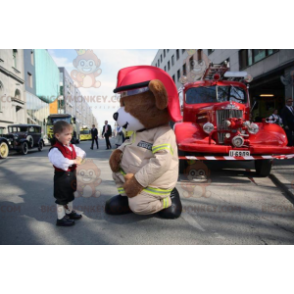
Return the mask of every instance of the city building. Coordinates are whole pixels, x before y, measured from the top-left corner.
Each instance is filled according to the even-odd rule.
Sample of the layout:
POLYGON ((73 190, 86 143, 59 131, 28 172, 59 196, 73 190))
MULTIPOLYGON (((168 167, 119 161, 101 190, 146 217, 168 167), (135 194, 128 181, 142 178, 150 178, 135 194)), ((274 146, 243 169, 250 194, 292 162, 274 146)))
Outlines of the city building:
MULTIPOLYGON (((35 55, 37 50, 31 49, 24 49, 24 61, 25 83, 25 95, 26 99, 27 123, 30 124, 36 124, 41 126, 44 134, 46 133, 46 120, 49 114, 49 102, 41 96, 40 99, 37 95, 37 90, 36 92, 37 85, 36 83, 38 78, 39 80, 43 78, 42 77, 43 72, 39 72, 38 77, 36 76, 36 59, 35 55)), ((41 52, 39 51, 36 53, 38 54, 41 52)))
POLYGON ((24 93, 24 57, 22 49, 1 49, 0 52, 0 134, 7 132, 7 126, 12 124, 21 123, 26 123, 26 101, 24 93))
POLYGON ((85 98, 81 93, 79 89, 75 86, 74 82, 70 75, 64 67, 59 67, 60 77, 60 91, 61 95, 58 101, 58 113, 65 113, 70 114, 75 117, 77 121, 81 127, 91 127, 94 123, 97 127, 97 119, 93 116, 92 111, 85 98))
POLYGON ((211 62, 215 64, 223 64, 230 68, 230 71, 245 71, 253 77, 249 90, 251 103, 254 107, 252 114, 252 119, 257 121, 271 114, 276 109, 280 110, 284 105, 286 98, 294 96, 293 84, 294 78, 294 49, 185 49, 159 49, 152 63, 153 66, 159 67, 169 73, 175 82, 178 88, 182 86, 180 82, 181 77, 189 75, 195 64, 195 62, 199 64, 203 62, 207 65, 211 62))
POLYGON ((50 113, 50 104, 59 97, 59 73, 58 68, 47 50, 43 49, 24 49, 24 54, 25 87, 27 118, 27 123, 41 125, 43 134, 46 134, 47 127, 46 129, 47 118, 50 113))

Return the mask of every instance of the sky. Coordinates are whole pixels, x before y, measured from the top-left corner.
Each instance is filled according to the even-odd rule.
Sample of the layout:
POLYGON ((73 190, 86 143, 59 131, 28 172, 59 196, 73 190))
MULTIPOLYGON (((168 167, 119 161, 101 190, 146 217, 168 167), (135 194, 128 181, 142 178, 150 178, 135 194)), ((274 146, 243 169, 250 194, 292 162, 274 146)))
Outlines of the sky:
MULTIPOLYGON (((96 56, 100 59, 101 63, 100 68, 102 72, 95 80, 102 82, 100 88, 79 88, 79 89, 83 96, 101 96, 101 102, 89 103, 89 105, 92 109, 92 111, 98 122, 100 131, 103 126, 105 120, 108 120, 111 125, 114 126, 113 113, 116 112, 119 107, 119 103, 114 101, 112 98, 114 96, 113 89, 115 89, 117 80, 117 74, 119 70, 125 67, 137 65, 151 65, 152 62, 158 50, 159 49, 140 49, 136 50, 122 49, 92 49, 96 56)), ((76 69, 73 64, 73 60, 79 55, 74 49, 48 49, 48 51, 59 68, 60 67, 65 67, 69 74, 76 69)), ((82 48, 77 50, 83 50, 82 48)))

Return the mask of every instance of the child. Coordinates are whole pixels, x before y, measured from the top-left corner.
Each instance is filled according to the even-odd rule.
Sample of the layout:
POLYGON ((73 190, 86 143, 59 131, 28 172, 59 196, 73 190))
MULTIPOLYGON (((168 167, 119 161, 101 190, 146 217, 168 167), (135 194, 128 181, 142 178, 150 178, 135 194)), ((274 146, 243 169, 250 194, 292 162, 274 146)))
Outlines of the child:
POLYGON ((56 199, 55 203, 57 204, 57 218, 56 226, 71 226, 75 224, 75 220, 79 220, 82 216, 74 211, 73 208, 74 193, 76 190, 76 166, 79 165, 86 154, 82 149, 74 145, 70 144, 72 137, 72 126, 68 123, 64 121, 57 121, 53 127, 53 132, 56 140, 53 142, 48 155, 50 161, 53 165, 55 170, 54 179, 54 196, 56 199))

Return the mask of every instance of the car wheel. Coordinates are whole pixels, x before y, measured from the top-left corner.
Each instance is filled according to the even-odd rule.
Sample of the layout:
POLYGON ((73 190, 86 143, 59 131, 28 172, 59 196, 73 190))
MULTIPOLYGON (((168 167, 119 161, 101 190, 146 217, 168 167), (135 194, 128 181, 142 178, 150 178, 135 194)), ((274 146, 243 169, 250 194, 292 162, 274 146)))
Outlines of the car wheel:
POLYGON ((21 154, 25 155, 28 154, 28 147, 29 149, 28 144, 29 143, 25 142, 23 144, 22 142, 21 149, 21 154))
POLYGON ((255 167, 257 176, 264 177, 270 176, 269 175, 271 171, 272 165, 272 160, 256 160, 255 163, 255 167))
POLYGON ((4 159, 8 157, 9 152, 9 148, 7 143, 6 142, 2 142, 0 145, 0 159, 4 159))
POLYGON ((34 147, 34 140, 32 136, 30 134, 29 137, 28 135, 26 139, 29 143, 29 147, 32 148, 34 147))

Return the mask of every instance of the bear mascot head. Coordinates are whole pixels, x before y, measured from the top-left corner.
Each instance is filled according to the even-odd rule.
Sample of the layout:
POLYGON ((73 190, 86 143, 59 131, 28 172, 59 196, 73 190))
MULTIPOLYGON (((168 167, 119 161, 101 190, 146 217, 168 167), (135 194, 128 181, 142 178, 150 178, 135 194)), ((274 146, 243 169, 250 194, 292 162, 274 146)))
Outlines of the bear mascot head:
POLYGON ((145 215, 158 213, 162 218, 176 218, 180 216, 182 208, 178 192, 175 188, 178 176, 178 158, 177 147, 174 133, 169 125, 170 121, 178 122, 182 119, 176 86, 171 78, 165 71, 153 66, 137 66, 121 69, 118 74, 117 86, 113 93, 120 93, 120 108, 113 116, 119 126, 123 127, 127 131, 133 131, 133 135, 112 153, 109 162, 119 194, 107 201, 105 209, 107 214, 121 214, 129 212, 145 215))

